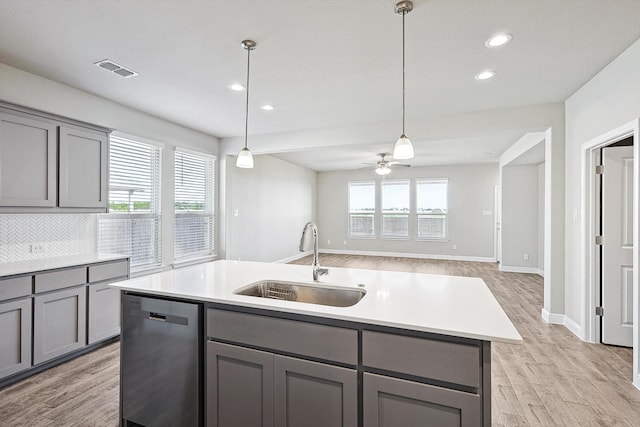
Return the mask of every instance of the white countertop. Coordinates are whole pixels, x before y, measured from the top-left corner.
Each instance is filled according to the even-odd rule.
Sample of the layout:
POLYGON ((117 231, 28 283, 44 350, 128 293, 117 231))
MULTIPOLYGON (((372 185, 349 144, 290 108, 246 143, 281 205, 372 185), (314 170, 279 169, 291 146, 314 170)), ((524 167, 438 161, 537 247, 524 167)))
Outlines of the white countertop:
POLYGON ((67 267, 110 261, 127 258, 129 256, 117 254, 101 254, 94 253, 90 254, 84 254, 68 256, 44 258, 14 262, 0 263, 0 277, 38 272, 67 267))
POLYGON ((239 295, 232 293, 237 289, 261 280, 274 280, 312 283, 312 266, 221 260, 176 270, 154 274, 111 284, 121 289, 156 295, 227 304, 337 319, 492 341, 515 343, 521 342, 522 338, 484 282, 477 278, 330 267, 330 275, 321 277, 321 284, 352 287, 363 283, 367 292, 363 299, 352 307, 336 307, 239 295))

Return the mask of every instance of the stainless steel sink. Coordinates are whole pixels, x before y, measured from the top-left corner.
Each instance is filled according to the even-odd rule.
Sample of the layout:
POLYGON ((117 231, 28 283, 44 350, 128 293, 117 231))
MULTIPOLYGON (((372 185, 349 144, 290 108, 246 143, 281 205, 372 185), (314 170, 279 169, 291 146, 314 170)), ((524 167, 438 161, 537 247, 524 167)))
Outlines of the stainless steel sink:
POLYGON ((234 291, 234 294, 290 301, 339 307, 346 307, 353 306, 363 298, 366 293, 365 289, 353 288, 347 288, 328 285, 315 285, 300 283, 268 280, 254 283, 234 291))

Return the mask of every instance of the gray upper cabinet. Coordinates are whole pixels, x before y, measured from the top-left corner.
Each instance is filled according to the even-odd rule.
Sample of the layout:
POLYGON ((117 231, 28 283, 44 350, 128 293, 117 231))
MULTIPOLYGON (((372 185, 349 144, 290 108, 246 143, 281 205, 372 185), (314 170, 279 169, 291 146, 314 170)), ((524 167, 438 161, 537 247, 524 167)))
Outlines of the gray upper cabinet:
POLYGON ((107 208, 108 174, 108 129, 6 103, 0 101, 0 212, 105 212, 107 208))
POLYGON ((57 145, 56 133, 57 128, 54 122, 43 119, 29 118, 8 113, 0 110, 0 206, 15 207, 56 207, 57 145))
POLYGON ((105 166, 107 162, 107 136, 103 133, 66 127, 60 127, 59 142, 59 206, 75 208, 106 208, 107 171, 105 166))

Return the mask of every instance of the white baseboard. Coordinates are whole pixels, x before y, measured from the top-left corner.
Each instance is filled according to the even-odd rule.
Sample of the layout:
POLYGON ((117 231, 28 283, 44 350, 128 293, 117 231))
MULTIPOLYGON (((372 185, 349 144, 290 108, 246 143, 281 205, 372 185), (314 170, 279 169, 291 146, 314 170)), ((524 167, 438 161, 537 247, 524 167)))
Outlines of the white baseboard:
POLYGON ((331 254, 359 255, 366 256, 400 257, 408 258, 429 259, 462 261, 485 262, 496 262, 496 259, 492 257, 482 257, 462 256, 450 255, 428 254, 409 253, 399 252, 390 252, 368 251, 345 250, 327 249, 320 249, 320 253, 331 254))
POLYGON ((313 251, 306 251, 283 259, 272 261, 275 263, 287 263, 304 257, 313 254, 313 251))
POLYGON ((533 267, 508 266, 500 264, 499 267, 499 271, 504 272, 520 273, 535 274, 544 277, 544 273, 541 269, 533 267))
POLYGON ((584 341, 582 333, 582 328, 574 321, 564 314, 551 313, 547 310, 544 307, 541 311, 541 315, 542 319, 551 324, 556 324, 565 326, 570 331, 579 338, 584 341))

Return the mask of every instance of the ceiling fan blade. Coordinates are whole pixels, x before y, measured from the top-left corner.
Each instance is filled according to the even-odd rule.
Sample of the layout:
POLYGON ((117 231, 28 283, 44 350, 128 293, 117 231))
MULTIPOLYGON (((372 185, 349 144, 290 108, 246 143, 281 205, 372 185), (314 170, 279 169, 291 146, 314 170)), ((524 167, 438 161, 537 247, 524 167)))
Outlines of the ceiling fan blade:
POLYGON ((391 167, 392 166, 406 167, 410 167, 412 165, 408 164, 404 164, 400 162, 396 161, 392 161, 387 163, 387 165, 391 167))

